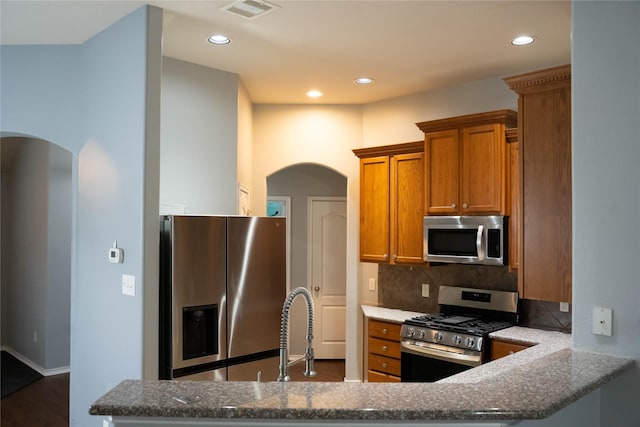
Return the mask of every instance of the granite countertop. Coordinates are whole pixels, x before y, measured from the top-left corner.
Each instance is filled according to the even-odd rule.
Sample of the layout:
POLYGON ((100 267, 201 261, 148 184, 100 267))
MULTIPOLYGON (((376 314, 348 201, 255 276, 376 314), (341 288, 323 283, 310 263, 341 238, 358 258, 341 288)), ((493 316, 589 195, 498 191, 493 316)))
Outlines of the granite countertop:
MULTIPOLYGON (((435 383, 418 383, 296 382, 285 383, 125 380, 91 405, 90 414, 118 417, 154 417, 228 419, 387 420, 513 420, 545 418, 632 368, 635 362, 631 359, 570 349, 570 335, 518 327, 512 327, 491 335, 496 338, 535 346, 435 383), (176 398, 196 399, 193 403, 180 403, 176 398)), ((362 306, 364 316, 401 322, 401 316, 413 317, 417 313, 394 311, 378 307, 362 306)))
POLYGON ((424 313, 414 312, 395 309, 391 309, 383 307, 367 305, 362 305, 361 308, 365 317, 380 320, 388 321, 392 322, 401 323, 405 320, 410 318, 419 316, 424 315, 424 313))

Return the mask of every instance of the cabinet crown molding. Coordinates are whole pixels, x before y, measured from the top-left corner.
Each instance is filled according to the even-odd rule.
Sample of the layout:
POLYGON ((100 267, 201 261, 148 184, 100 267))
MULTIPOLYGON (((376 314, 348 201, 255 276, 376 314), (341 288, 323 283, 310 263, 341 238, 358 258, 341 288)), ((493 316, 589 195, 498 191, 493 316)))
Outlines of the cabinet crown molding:
POLYGON ((426 133, 441 131, 470 126, 474 126, 486 124, 493 124, 502 123, 508 128, 517 127, 517 113, 512 110, 497 110, 495 111, 485 112, 435 120, 416 123, 416 126, 421 130, 426 133))
POLYGON ((563 87, 571 84, 571 64, 544 69, 504 78, 503 81, 514 91, 519 94, 555 89, 559 87, 563 87))
POLYGON ((359 158, 375 157, 382 156, 388 156, 393 155, 415 153, 424 151, 424 140, 419 141, 381 146, 354 149, 351 151, 359 158))

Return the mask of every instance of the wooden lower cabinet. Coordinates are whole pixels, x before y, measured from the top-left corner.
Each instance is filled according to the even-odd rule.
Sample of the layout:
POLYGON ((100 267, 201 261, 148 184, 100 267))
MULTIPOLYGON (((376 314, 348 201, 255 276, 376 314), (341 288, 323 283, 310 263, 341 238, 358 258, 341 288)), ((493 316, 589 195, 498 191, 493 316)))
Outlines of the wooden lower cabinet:
POLYGON ((369 319, 367 324, 368 328, 367 342, 368 346, 367 359, 367 380, 370 382, 400 382, 401 367, 400 354, 400 331, 401 325, 397 323, 382 321, 373 319, 369 319))
POLYGON ((491 344, 490 348, 491 360, 495 360, 509 355, 525 349, 531 346, 526 344, 521 344, 508 341, 504 341, 495 339, 491 339, 491 344))

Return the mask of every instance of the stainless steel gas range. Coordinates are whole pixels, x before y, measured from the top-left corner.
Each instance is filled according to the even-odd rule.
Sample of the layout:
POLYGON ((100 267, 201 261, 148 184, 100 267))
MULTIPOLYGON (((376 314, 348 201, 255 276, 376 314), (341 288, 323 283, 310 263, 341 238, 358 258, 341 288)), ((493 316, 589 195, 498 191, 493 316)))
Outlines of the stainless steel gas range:
POLYGON ((432 382, 480 365, 488 360, 488 335, 492 332, 518 324, 518 293, 461 287, 440 286, 438 300, 441 312, 434 314, 429 314, 405 320, 401 328, 401 381, 406 382, 432 382))

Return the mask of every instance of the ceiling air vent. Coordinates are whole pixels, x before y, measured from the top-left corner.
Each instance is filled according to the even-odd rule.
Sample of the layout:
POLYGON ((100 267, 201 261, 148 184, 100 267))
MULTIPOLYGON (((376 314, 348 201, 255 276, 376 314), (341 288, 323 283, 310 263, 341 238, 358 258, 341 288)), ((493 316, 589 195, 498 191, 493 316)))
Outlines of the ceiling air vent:
POLYGON ((243 17, 247 19, 254 19, 257 17, 262 16, 274 10, 279 8, 279 6, 264 1, 256 0, 238 0, 221 8, 226 11, 243 17))

